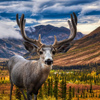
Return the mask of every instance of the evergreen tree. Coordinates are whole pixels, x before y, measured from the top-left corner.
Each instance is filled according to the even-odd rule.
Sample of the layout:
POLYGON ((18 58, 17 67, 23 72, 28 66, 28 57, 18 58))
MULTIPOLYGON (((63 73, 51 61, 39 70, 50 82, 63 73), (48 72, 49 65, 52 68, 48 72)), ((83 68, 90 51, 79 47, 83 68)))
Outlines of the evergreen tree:
POLYGON ((87 92, 86 94, 86 99, 87 97, 87 92))
POLYGON ((74 98, 75 94, 75 88, 73 86, 72 91, 72 95, 74 98))
POLYGON ((79 86, 77 92, 78 94, 80 91, 79 86))
POLYGON ((71 85, 69 88, 69 99, 67 100, 71 100, 72 99, 71 90, 71 85))
POLYGON ((41 87, 39 91, 39 95, 38 95, 42 100, 43 97, 42 86, 41 87))
POLYGON ((62 99, 66 100, 66 88, 67 90, 66 85, 66 77, 64 76, 62 76, 62 80, 60 84, 60 90, 61 98, 64 98, 62 99))
POLYGON ((64 100, 66 100, 66 89, 67 91, 66 82, 66 77, 65 75, 64 82, 64 100))
POLYGON ((87 88, 87 93, 88 91, 88 86, 87 88))
POLYGON ((100 95, 99 93, 99 97, 100 99, 100 95))
POLYGON ((82 92, 81 94, 81 99, 82 97, 82 92))
POLYGON ((50 84, 50 94, 52 98, 53 95, 53 79, 51 77, 50 84))
POLYGON ((79 94, 77 97, 77 100, 79 100, 79 94))
POLYGON ((48 92, 47 83, 46 80, 43 87, 44 93, 44 94, 47 98, 48 92))
POLYGON ((50 96, 50 79, 48 79, 48 96, 50 96))
POLYGON ((92 93, 92 82, 90 85, 90 93, 92 93))
POLYGON ((83 97, 84 99, 85 97, 85 89, 82 89, 83 97))
POLYGON ((93 92, 93 96, 94 98, 94 94, 93 92))
POLYGON ((54 91, 54 96, 56 99, 57 100, 58 98, 58 75, 56 74, 55 78, 54 91))
POLYGON ((97 98, 97 94, 96 92, 96 96, 97 98))
POLYGON ((60 86, 60 92, 61 96, 59 97, 63 98, 64 96, 64 79, 62 75, 60 86))

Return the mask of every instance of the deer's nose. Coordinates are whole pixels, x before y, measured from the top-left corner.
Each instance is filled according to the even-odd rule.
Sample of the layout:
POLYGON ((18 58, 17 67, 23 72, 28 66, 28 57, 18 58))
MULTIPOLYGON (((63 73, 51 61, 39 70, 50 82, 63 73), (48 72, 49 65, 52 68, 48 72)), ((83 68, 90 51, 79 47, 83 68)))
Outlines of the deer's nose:
POLYGON ((50 65, 53 63, 53 60, 49 59, 48 58, 45 62, 45 64, 50 65))

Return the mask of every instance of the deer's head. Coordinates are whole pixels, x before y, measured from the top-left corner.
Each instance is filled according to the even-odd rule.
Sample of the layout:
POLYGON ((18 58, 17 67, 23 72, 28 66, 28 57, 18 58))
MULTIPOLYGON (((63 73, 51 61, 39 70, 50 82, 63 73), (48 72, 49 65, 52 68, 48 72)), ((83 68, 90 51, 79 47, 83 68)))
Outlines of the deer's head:
POLYGON ((56 35, 55 37, 54 35, 55 40, 53 44, 54 45, 49 45, 49 46, 42 43, 41 41, 41 37, 40 33, 39 36, 38 40, 34 39, 32 39, 28 38, 25 32, 25 24, 26 20, 24 19, 24 15, 23 13, 20 19, 20 22, 18 18, 18 13, 16 16, 16 20, 19 27, 21 31, 21 34, 25 41, 24 44, 25 47, 28 51, 34 53, 32 52, 37 52, 38 55, 39 53, 41 61, 46 64, 49 65, 51 65, 53 62, 53 55, 56 53, 63 52, 61 51, 66 52, 68 50, 70 43, 75 37, 76 35, 77 29, 76 24, 77 26, 77 17, 75 13, 73 13, 73 16, 71 13, 71 21, 68 20, 68 22, 70 29, 71 34, 70 34, 69 38, 61 41, 57 41, 56 35), (74 14, 74 19, 73 17, 74 14))

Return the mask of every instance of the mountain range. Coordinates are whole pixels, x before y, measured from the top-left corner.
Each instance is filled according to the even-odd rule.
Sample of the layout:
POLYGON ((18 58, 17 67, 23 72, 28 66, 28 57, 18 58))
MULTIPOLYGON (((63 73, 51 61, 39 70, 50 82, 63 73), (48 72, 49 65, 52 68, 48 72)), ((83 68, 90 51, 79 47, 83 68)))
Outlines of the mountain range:
MULTIPOLYGON (((62 27, 55 27, 51 25, 38 25, 40 26, 33 27, 29 27, 25 29, 26 33, 29 38, 37 39, 39 34, 41 34, 42 40, 42 42, 48 45, 52 44, 54 41, 54 35, 56 35, 59 42, 59 40, 64 40, 62 39, 68 38, 69 34, 70 34, 70 30, 68 28, 62 27)), ((4 58, 7 59, 12 56, 16 54, 23 55, 27 52, 24 47, 23 44, 23 40, 19 39, 11 38, 2 38, 4 39, 0 39, 0 59, 4 58)), ((81 32, 77 32, 77 37, 76 35, 75 40, 77 40, 83 37, 84 36, 81 32)), ((17 30, 15 30, 19 32, 21 31, 17 30)))
POLYGON ((76 40, 76 42, 74 44, 67 53, 56 54, 54 60, 54 65, 63 66, 69 66, 80 65, 91 64, 96 63, 100 63, 100 27, 99 27, 87 35, 82 38, 78 40, 76 40))

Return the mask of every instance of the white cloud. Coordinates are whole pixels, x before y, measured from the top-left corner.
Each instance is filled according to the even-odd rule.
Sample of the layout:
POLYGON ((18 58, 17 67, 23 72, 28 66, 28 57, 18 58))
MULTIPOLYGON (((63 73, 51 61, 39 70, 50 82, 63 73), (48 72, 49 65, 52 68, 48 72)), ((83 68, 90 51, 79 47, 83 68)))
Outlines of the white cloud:
POLYGON ((60 26, 68 27, 68 25, 67 18, 65 19, 42 19, 37 22, 40 23, 35 26, 40 25, 45 25, 49 24, 57 27, 62 27, 60 26))
POLYGON ((84 16, 83 15, 93 11, 100 11, 100 0, 96 1, 92 3, 82 5, 82 9, 80 13, 80 16, 84 16))
POLYGON ((47 12, 45 11, 56 13, 68 13, 72 11, 77 11, 81 10, 81 5, 77 5, 69 6, 64 6, 64 5, 60 3, 57 3, 53 5, 45 8, 44 7, 43 12, 47 12))
POLYGON ((93 24, 89 23, 83 23, 85 24, 79 23, 77 27, 78 27, 78 31, 82 32, 84 34, 88 34, 94 30, 98 27, 100 26, 100 18, 98 22, 91 23, 93 24))
POLYGON ((16 24, 16 22, 14 21, 12 21, 8 19, 2 19, 4 20, 0 20, 0 38, 9 38, 7 37, 21 39, 22 38, 20 34, 18 34, 20 33, 16 31, 14 27, 16 24))
POLYGON ((5 2, 0 2, 0 8, 1 12, 5 12, 5 11, 9 13, 10 12, 17 12, 15 11, 19 12, 26 11, 31 11, 32 10, 33 2, 31 1, 26 1, 28 2, 24 1, 9 1, 11 2, 7 1, 5 2))
POLYGON ((85 34, 89 34, 90 32, 94 30, 98 27, 100 26, 100 16, 99 15, 93 16, 94 15, 89 16, 91 15, 85 16, 86 15, 80 17, 79 15, 78 19, 79 23, 78 24, 78 28, 77 26, 78 30, 79 31, 85 34))
POLYGON ((35 22, 36 23, 38 22, 34 19, 26 18, 26 23, 30 23, 30 24, 35 22))
MULTIPOLYGON (((99 16, 84 16, 81 18, 79 17, 78 19, 80 23, 78 23, 77 27, 77 31, 80 32, 82 32, 84 34, 88 34, 92 31, 96 29, 96 28, 100 26, 100 20, 99 16)), ((64 19, 49 19, 39 20, 39 23, 41 23, 37 25, 45 25, 50 24, 54 26, 61 27, 62 26, 68 28, 69 28, 68 22, 67 21, 71 19, 66 19, 68 18, 64 19)))
MULTIPOLYGON (((75 5, 71 5, 69 6, 63 5, 68 1, 68 3, 73 1, 68 0, 33 0, 29 1, 13 1, 7 2, 9 1, 4 2, 0 2, 0 12, 5 12, 5 11, 9 13, 10 11, 11 13, 16 12, 16 13, 20 12, 22 13, 24 11, 30 11, 32 12, 32 16, 33 16, 40 13, 42 17, 42 13, 47 11, 49 13, 60 13, 60 14, 64 13, 68 13, 68 14, 73 11, 75 11, 80 12, 78 18, 78 31, 80 31, 85 34, 87 34, 96 28, 100 25, 100 15, 96 16, 95 15, 89 16, 90 15, 86 16, 85 14, 86 14, 93 11, 100 11, 100 0, 85 4, 86 3, 75 5), (48 2, 52 2, 52 3, 50 6, 48 2), (41 6, 42 5, 44 6, 41 6)), ((16 26, 16 22, 8 19, 3 19, 5 20, 0 20, 0 38, 7 37, 13 37, 17 38, 15 37, 21 38, 20 34, 17 32, 16 32, 14 27, 16 26), (5 31, 6 29, 6 33, 5 31), (2 34, 4 35, 1 35, 2 34)), ((37 20, 28 18, 26 19, 26 23, 34 23, 32 22, 38 23, 45 25, 49 24, 60 27, 61 26, 68 27, 68 23, 67 22, 68 18, 66 14, 66 19, 41 19, 37 21, 37 20)))

